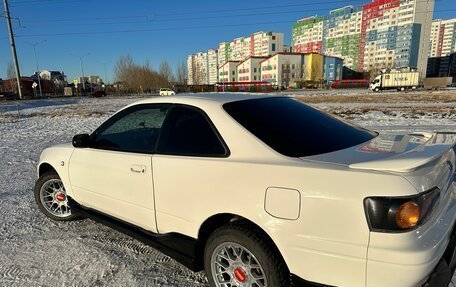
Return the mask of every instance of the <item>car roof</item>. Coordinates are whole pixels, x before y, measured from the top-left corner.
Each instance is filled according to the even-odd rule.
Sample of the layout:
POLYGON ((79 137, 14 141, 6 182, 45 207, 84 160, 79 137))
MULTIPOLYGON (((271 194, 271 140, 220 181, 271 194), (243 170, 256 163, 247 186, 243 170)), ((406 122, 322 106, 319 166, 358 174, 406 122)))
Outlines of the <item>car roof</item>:
POLYGON ((131 104, 132 105, 154 103, 169 103, 186 104, 200 106, 217 104, 222 105, 226 103, 245 100, 252 99, 257 99, 275 97, 281 97, 265 94, 260 94, 238 93, 199 93, 197 94, 181 94, 172 96, 162 97, 157 97, 145 99, 131 104))

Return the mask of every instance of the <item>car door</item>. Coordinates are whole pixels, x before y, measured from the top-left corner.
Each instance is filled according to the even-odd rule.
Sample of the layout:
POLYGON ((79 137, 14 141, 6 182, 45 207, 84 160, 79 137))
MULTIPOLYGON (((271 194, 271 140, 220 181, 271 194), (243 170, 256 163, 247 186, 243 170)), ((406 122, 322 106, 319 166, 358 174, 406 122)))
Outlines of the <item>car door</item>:
POLYGON ((177 232, 188 235, 193 236, 198 227, 196 223, 216 206, 208 206, 206 202, 212 202, 213 198, 217 196, 216 182, 222 182, 227 170, 231 169, 233 165, 227 164, 227 159, 229 152, 228 148, 210 120, 202 110, 193 107, 181 105, 177 105, 171 109, 161 134, 157 150, 153 157, 154 182, 156 195, 156 211, 157 225, 159 233, 177 232))
POLYGON ((91 135, 89 148, 76 148, 70 160, 69 168, 70 182, 78 202, 83 205, 97 210, 148 230, 155 232, 157 231, 155 219, 154 185, 153 185, 151 156, 155 149, 162 126, 170 106, 161 104, 147 104, 134 106, 121 111, 106 122, 91 135))

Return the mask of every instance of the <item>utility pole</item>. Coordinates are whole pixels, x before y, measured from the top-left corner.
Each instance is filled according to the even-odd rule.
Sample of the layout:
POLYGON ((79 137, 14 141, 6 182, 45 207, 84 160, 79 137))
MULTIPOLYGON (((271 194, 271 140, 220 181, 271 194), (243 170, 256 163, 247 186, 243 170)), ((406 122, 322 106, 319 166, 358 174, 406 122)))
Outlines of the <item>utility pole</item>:
POLYGON ((42 89, 40 76, 38 64, 36 49, 36 46, 45 42, 46 42, 46 40, 42 40, 44 41, 33 43, 27 43, 33 46, 35 58, 36 68, 36 70, 38 74, 38 82, 40 94, 41 99, 42 97, 42 89))
POLYGON ((83 58, 91 54, 89 53, 86 54, 81 56, 79 56, 72 54, 74 56, 79 58, 80 59, 81 73, 82 71, 83 88, 84 94, 85 92, 85 77, 84 73, 83 58))
POLYGON ((12 52, 15 66, 16 75, 18 88, 19 98, 23 99, 21 86, 20 75, 19 63, 18 62, 15 44, 14 35, 11 23, 10 13, 9 12, 9 8, 7 0, 4 0, 4 4, 5 10, 9 33, 11 45, 12 52))

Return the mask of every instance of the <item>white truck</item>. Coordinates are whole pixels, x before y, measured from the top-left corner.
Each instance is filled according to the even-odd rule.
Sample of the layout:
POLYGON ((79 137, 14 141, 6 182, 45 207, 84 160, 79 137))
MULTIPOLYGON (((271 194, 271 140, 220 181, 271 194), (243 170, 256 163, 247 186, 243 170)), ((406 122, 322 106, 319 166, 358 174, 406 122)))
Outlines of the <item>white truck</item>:
POLYGON ((382 73, 374 79, 370 85, 370 89, 373 91, 378 92, 382 90, 392 89, 396 89, 399 91, 404 91, 410 89, 414 90, 418 87, 419 83, 419 73, 414 71, 408 72, 394 72, 382 73))

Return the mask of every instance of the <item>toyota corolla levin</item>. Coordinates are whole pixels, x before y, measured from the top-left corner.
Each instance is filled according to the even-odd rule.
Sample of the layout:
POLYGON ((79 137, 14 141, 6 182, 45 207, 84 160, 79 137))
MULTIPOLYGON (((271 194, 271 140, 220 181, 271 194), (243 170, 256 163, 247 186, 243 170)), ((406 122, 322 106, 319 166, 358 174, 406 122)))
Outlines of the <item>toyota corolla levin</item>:
POLYGON ((76 135, 72 144, 57 145, 43 151, 38 166, 39 177, 35 189, 36 202, 43 213, 52 219, 63 221, 83 217, 95 219, 155 247, 195 271, 205 270, 210 285, 220 287, 286 287, 310 282, 333 286, 446 286, 450 281, 454 268, 456 204, 453 180, 455 169, 454 143, 445 143, 446 134, 415 133, 400 135, 380 135, 348 123, 291 98, 232 94, 163 97, 141 101, 130 105, 115 114, 90 135, 76 135))

